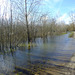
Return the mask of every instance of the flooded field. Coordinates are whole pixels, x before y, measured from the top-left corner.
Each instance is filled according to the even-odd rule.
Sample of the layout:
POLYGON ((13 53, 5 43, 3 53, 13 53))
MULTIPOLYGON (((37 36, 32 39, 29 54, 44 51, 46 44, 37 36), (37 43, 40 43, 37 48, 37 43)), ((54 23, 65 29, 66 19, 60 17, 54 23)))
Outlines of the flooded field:
MULTIPOLYGON (((6 75, 31 75, 35 74, 37 75, 39 73, 42 75, 40 72, 44 71, 42 72, 45 73, 43 72, 48 73, 49 73, 49 75, 53 74, 54 73, 58 72, 57 75, 58 75, 59 72, 59 75, 63 75, 64 74, 60 72, 60 69, 64 70, 66 69, 65 64, 69 63, 70 61, 70 59, 75 52, 75 39, 71 38, 68 37, 69 34, 65 34, 65 35, 58 36, 48 37, 44 39, 42 38, 37 38, 34 44, 36 45, 30 48, 32 49, 29 50, 25 47, 18 47, 16 51, 12 53, 10 53, 0 54, 0 74, 3 75, 1 74, 6 75), (20 74, 15 74, 15 73, 19 73, 20 74)), ((55 73, 54 75, 56 75, 55 73)))

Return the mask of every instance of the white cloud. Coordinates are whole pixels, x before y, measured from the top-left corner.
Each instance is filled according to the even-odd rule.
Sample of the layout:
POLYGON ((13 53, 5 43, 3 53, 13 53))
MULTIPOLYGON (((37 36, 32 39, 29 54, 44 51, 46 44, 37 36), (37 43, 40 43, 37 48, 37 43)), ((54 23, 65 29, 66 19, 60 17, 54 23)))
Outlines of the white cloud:
POLYGON ((61 2, 63 0, 52 0, 57 3, 57 2, 61 2))
POLYGON ((63 20, 66 16, 66 14, 63 14, 62 16, 58 18, 58 22, 59 21, 63 20))
POLYGON ((48 16, 44 16, 42 19, 43 21, 48 20, 48 16))
POLYGON ((70 18, 67 14, 66 12, 65 14, 64 14, 57 19, 57 23, 61 23, 63 21, 66 23, 64 24, 69 24, 70 18))
POLYGON ((50 0, 46 0, 44 1, 48 1, 50 0))
POLYGON ((9 8, 10 10, 10 4, 9 0, 8 1, 6 0, 0 0, 0 12, 1 10, 0 14, 1 16, 4 15, 6 15, 2 17, 9 19, 10 15, 9 11, 10 12, 9 8))
POLYGON ((70 17, 68 17, 65 19, 65 23, 68 24, 69 24, 70 20, 70 17))
POLYGON ((44 0, 42 1, 51 2, 61 2, 63 0, 44 0))

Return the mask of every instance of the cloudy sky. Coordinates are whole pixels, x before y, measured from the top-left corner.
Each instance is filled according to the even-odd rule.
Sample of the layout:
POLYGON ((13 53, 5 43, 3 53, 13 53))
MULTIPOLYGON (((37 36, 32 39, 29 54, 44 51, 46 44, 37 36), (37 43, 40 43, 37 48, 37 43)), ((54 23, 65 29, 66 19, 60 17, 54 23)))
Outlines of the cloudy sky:
POLYGON ((57 22, 64 21, 65 21, 66 24, 68 24, 70 20, 69 15, 70 12, 75 10, 75 0, 44 0, 43 2, 44 6, 42 7, 45 8, 41 11, 45 11, 50 12, 55 16, 56 14, 58 17, 57 22))
MULTIPOLYGON (((41 7, 41 11, 44 12, 51 13, 53 17, 54 16, 57 16, 57 22, 65 21, 66 24, 68 24, 70 20, 69 15, 69 14, 71 11, 75 11, 75 0, 41 0, 43 1, 41 7)), ((0 8, 2 8, 1 11, 1 13, 5 10, 3 9, 5 6, 8 6, 8 10, 9 9, 9 4, 10 6, 9 1, 10 0, 0 0, 0 8), (8 4, 8 5, 7 5, 7 4, 8 4)), ((8 19, 9 17, 9 13, 7 17, 8 19)))

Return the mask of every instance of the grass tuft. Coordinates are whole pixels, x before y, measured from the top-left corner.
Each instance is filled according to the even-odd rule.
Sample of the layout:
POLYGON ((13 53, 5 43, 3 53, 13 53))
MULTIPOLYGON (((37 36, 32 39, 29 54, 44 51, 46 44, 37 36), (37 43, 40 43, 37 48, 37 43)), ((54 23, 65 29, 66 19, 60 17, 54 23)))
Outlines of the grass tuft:
POLYGON ((70 38, 73 37, 74 33, 72 31, 69 35, 70 38))

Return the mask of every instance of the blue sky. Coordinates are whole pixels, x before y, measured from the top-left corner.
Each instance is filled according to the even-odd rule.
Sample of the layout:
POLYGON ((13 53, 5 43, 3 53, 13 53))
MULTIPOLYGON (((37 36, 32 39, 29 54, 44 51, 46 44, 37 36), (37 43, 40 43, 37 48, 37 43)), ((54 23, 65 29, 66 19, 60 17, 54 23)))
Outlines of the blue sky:
POLYGON ((43 4, 42 11, 45 12, 51 12, 53 16, 54 14, 54 16, 57 15, 58 17, 57 22, 60 21, 66 21, 64 22, 68 24, 70 20, 69 15, 70 12, 75 10, 75 0, 43 0, 43 4))
MULTIPOLYGON (((50 12, 50 16, 57 16, 57 22, 65 21, 66 24, 69 24, 70 19, 69 14, 71 11, 75 11, 75 0, 42 0, 41 11, 42 12, 46 14, 47 12, 49 14, 50 12)), ((1 10, 1 14, 3 12, 4 8, 4 6, 7 6, 6 4, 8 4, 8 6, 7 10, 8 8, 9 10, 10 6, 9 0, 0 0, 0 5, 2 9, 1 10)), ((10 14, 9 16, 9 12, 7 15, 7 18, 9 18, 10 14)))

